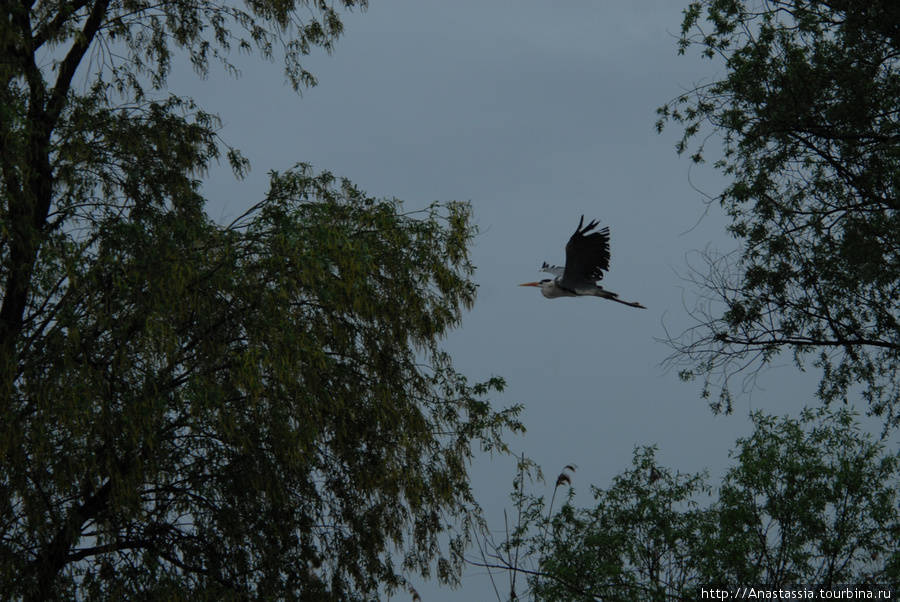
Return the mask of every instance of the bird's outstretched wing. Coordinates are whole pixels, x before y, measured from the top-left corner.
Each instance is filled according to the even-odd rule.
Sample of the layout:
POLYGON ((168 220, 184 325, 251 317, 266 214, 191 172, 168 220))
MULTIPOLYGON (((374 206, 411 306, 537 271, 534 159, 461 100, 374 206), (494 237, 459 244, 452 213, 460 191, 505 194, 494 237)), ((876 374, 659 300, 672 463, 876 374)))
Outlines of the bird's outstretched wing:
POLYGON ((551 266, 545 261, 540 271, 549 273, 556 277, 564 276, 563 275, 565 267, 555 266, 551 266))
POLYGON ((605 227, 599 231, 591 232, 599 225, 595 219, 582 228, 584 216, 582 215, 579 225, 566 246, 566 263, 560 285, 571 290, 578 290, 581 284, 594 284, 603 278, 603 272, 609 269, 610 252, 609 247, 609 228, 605 227))

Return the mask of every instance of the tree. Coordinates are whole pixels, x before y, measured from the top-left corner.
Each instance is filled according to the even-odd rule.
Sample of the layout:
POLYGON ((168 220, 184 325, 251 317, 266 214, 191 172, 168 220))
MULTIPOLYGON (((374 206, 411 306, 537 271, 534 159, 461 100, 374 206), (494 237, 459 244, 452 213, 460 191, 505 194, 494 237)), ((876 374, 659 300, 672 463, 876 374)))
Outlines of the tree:
POLYGON ((817 395, 825 402, 846 400, 857 383, 873 413, 883 416, 888 427, 900 423, 900 327, 897 302, 900 290, 900 215, 897 202, 900 146, 900 6, 888 1, 803 0, 750 2, 739 0, 700 0, 686 8, 680 43, 680 53, 699 44, 703 56, 724 61, 724 76, 696 87, 660 109, 659 129, 671 121, 684 127, 678 152, 691 152, 694 161, 704 161, 705 142, 692 146, 698 135, 711 129, 723 140, 724 152, 714 165, 732 180, 717 198, 732 220, 729 230, 742 244, 737 254, 708 258, 707 265, 694 274, 702 292, 697 312, 698 325, 674 340, 674 362, 685 366, 681 376, 704 378, 704 395, 721 386, 715 408, 730 411, 729 378, 765 364, 782 351, 790 351, 800 367, 810 359, 823 372, 817 395))
MULTIPOLYGON (((402 587, 411 572, 454 581, 477 509, 465 473, 474 447, 501 448, 505 429, 519 430, 515 408, 495 413, 484 396, 503 387, 500 378, 473 385, 455 371, 438 342, 476 298, 467 248, 475 233, 469 204, 450 202, 407 213, 399 201, 372 199, 350 183, 302 164, 285 174, 272 173, 270 192, 252 210, 228 226, 208 219, 196 177, 220 154, 216 119, 184 99, 160 93, 174 50, 185 49, 201 74, 214 56, 227 64, 228 47, 257 45, 265 57, 283 40, 288 78, 297 86, 315 82, 298 61, 314 45, 329 47, 341 31, 340 19, 328 3, 252 2, 245 12, 228 3, 76 2, 4 3, 0 17, 3 91, 0 100, 0 266, 0 599, 236 599, 369 600, 402 587), (56 62, 43 68, 38 53, 47 49, 56 62), (91 85, 72 86, 78 69, 91 85), (234 37, 243 28, 250 42, 234 37)), ((235 150, 228 155, 239 175, 247 165, 235 150)))
MULTIPOLYGON (((709 522, 707 511, 696 507, 696 497, 710 491, 705 474, 673 474, 656 463, 654 446, 635 449, 633 468, 616 477, 608 490, 590 488, 597 504, 591 508, 576 508, 574 489, 567 471, 559 474, 549 506, 543 497, 525 493, 521 473, 512 496, 519 515, 516 525, 499 544, 488 533, 482 546, 482 562, 469 560, 473 564, 524 576, 528 592, 534 600, 664 600, 675 593, 690 592, 686 599, 694 599, 699 557, 693 555, 701 527, 709 522), (568 488, 562 508, 554 512, 553 502, 560 487, 568 488)), ((520 599, 514 586, 508 600, 520 599)))
POLYGON ((844 584, 895 584, 900 576, 900 516, 897 492, 900 455, 885 453, 884 446, 862 432, 849 410, 834 412, 803 410, 800 419, 777 419, 757 413, 753 417, 755 429, 751 437, 738 440, 737 465, 729 470, 722 483, 714 513, 714 530, 705 538, 701 573, 707 583, 717 580, 728 583, 757 584, 775 588, 797 584, 819 584, 827 588, 844 584))
POLYGON ((525 495, 518 487, 513 497, 522 515, 518 526, 507 540, 489 548, 484 564, 505 570, 524 573, 534 600, 700 600, 700 586, 758 586, 773 590, 807 583, 829 588, 849 583, 873 586, 896 583, 900 576, 900 515, 897 491, 900 455, 886 453, 883 445, 860 431, 851 411, 805 410, 799 419, 753 414, 754 433, 737 441, 736 463, 715 488, 706 474, 682 474, 657 465, 653 447, 636 449, 632 467, 615 478, 609 489, 592 488, 594 507, 578 508, 568 479, 556 483, 570 486, 565 503, 555 514, 541 496, 525 495))

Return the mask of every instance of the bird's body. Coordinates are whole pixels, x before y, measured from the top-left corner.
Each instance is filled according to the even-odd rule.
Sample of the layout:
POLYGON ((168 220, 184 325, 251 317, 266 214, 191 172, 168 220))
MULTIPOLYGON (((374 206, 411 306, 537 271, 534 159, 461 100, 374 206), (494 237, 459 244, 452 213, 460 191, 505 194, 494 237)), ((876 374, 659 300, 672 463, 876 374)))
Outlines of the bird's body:
POLYGON ((616 293, 608 291, 597 284, 609 267, 609 227, 591 233, 599 223, 595 219, 583 228, 583 215, 578 227, 566 246, 566 267, 551 266, 544 262, 541 271, 552 274, 554 278, 520 285, 539 287, 546 298, 595 296, 611 300, 633 307, 646 308, 639 303, 621 300, 616 293))

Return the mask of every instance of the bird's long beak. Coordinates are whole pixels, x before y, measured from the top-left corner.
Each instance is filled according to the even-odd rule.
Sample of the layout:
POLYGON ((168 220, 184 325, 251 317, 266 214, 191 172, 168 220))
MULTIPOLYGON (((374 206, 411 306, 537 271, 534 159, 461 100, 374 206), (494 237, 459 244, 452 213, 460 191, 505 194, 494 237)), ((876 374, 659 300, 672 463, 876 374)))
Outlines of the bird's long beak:
POLYGON ((531 282, 529 283, 520 284, 519 286, 525 286, 540 287, 542 283, 538 282, 531 282))

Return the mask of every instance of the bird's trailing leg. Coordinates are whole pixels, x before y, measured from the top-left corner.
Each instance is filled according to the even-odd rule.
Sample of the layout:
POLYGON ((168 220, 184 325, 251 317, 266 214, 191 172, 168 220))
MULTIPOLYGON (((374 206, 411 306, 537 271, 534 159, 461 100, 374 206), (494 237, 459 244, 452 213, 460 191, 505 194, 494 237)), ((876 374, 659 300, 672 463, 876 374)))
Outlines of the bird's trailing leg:
POLYGON ((627 305, 633 307, 647 309, 646 307, 641 304, 637 302, 631 302, 619 299, 615 297, 612 297, 611 300, 627 305))
POLYGON ((597 289, 594 293, 595 297, 596 296, 615 301, 619 303, 627 305, 633 307, 647 309, 646 307, 641 304, 637 302, 632 302, 623 300, 619 298, 617 294, 610 291, 606 290, 601 287, 597 287, 597 289))

